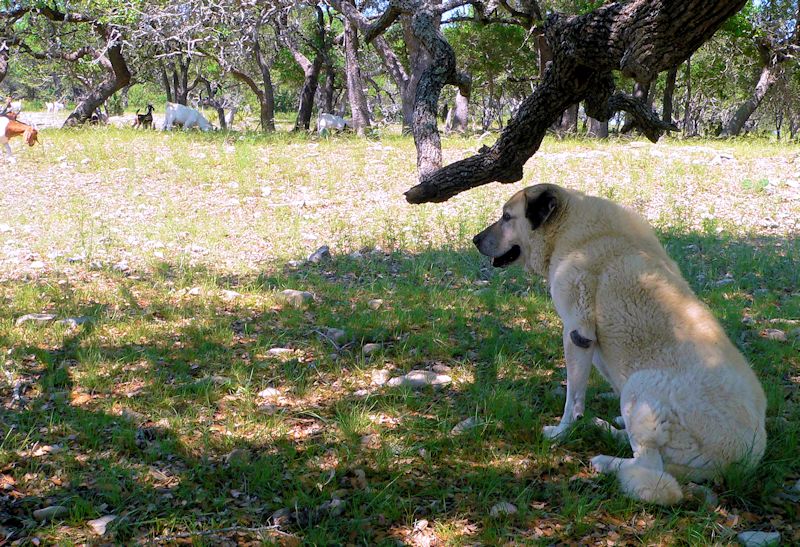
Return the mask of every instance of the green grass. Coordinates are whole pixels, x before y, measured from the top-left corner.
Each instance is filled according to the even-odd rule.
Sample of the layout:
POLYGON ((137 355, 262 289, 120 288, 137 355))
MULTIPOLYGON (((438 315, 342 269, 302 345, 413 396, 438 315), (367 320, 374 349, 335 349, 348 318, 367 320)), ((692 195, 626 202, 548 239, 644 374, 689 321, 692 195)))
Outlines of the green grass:
MULTIPOLYGON (((796 540, 797 505, 781 494, 800 477, 800 361, 797 337, 784 343, 759 336, 764 328, 796 329, 800 316, 797 178, 789 167, 797 151, 766 141, 669 141, 639 149, 624 142, 545 141, 542 151, 528 163, 524 184, 476 188, 442 205, 408 206, 401 193, 415 182, 413 142, 387 134, 380 141, 288 135, 151 133, 112 129, 43 131, 44 147, 18 151, 19 164, 31 173, 26 185, 0 180, 0 246, 7 250, 0 265, 0 474, 14 483, 0 493, 0 526, 26 539, 66 544, 99 541, 86 524, 89 519, 116 514, 105 540, 118 543, 176 540, 193 534, 193 542, 212 545, 237 536, 219 530, 240 526, 241 540, 319 544, 468 543, 577 543, 716 544, 745 529, 780 529, 787 544, 796 540), (689 503, 667 510, 622 498, 613 479, 592 474, 588 459, 601 452, 622 455, 630 450, 583 423, 560 445, 543 439, 540 426, 555 423, 563 406, 561 328, 542 281, 530 278, 519 269, 492 270, 469 243, 515 189, 540 181, 555 182, 617 199, 647 215, 691 284, 754 366, 769 398, 767 455, 756 470, 732 469, 710 486, 721 499, 718 509, 689 503), (372 385, 372 372, 389 368, 393 374, 439 365, 449 367, 450 387, 416 392, 372 385), (93 318, 76 329, 56 324, 14 326, 16 318, 34 311, 93 318), (315 301, 303 310, 287 307, 278 297, 286 287, 311 291, 315 301), (47 505, 63 505, 70 511, 61 522, 37 524, 31 513, 47 505), (334 258, 316 265, 295 263, 323 244, 330 244, 334 258), (488 513, 501 500, 516 505, 517 514, 494 519, 488 513), (454 438, 452 427, 471 416, 482 424, 454 438), (281 508, 291 513, 277 530, 266 528, 281 508), (331 326, 346 331, 337 343, 322 334, 331 326), (378 342, 383 349, 365 358, 360 348, 378 342), (278 396, 258 397, 267 387, 278 389, 278 396), (715 160, 722 150, 736 159, 715 160), (15 384, 25 403, 12 398, 15 384)), ((593 375, 588 396, 590 414, 612 419, 618 402, 600 396, 610 389, 593 375)), ((445 138, 445 157, 461 158, 480 146, 477 139, 445 138)))

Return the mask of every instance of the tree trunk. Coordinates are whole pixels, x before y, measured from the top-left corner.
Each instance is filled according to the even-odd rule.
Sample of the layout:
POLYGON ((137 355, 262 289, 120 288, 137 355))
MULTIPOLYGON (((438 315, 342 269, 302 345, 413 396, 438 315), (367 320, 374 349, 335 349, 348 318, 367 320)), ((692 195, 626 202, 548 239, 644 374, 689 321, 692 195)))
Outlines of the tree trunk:
POLYGON ((608 138, 609 134, 608 126, 609 126, 608 120, 603 121, 597 120, 591 117, 588 117, 588 126, 587 135, 591 137, 597 138, 604 139, 608 138))
POLYGON ((558 134, 561 138, 567 135, 573 135, 577 134, 578 122, 578 104, 576 103, 567 108, 562 114, 561 119, 558 125, 558 134))
POLYGON ((263 54, 260 43, 260 25, 256 25, 253 32, 253 53, 261 74, 262 84, 262 91, 259 96, 260 110, 260 121, 263 132, 275 132, 274 113, 274 89, 271 77, 271 69, 269 61, 263 54))
POLYGON ((413 128, 415 102, 418 85, 423 74, 430 66, 431 62, 431 58, 427 51, 422 46, 412 30, 412 18, 409 16, 404 16, 402 22, 406 48, 408 52, 409 62, 411 73, 407 80, 405 87, 401 91, 401 102, 403 113, 403 133, 411 132, 413 128))
MULTIPOLYGON (((645 104, 650 105, 652 101, 650 97, 651 82, 642 83, 640 82, 634 82, 633 98, 643 102, 645 104)), ((633 115, 629 114, 626 117, 620 132, 624 134, 632 131, 635 127, 635 123, 633 115)))
POLYGON ((415 20, 425 29, 414 30, 417 36, 428 36, 445 43, 425 44, 435 61, 418 86, 414 124, 415 141, 417 148, 420 183, 406 192, 406 199, 412 203, 443 201, 464 190, 494 181, 509 183, 521 180, 525 161, 537 151, 547 130, 567 107, 585 100, 589 116, 606 121, 617 111, 634 112, 637 125, 651 141, 657 141, 665 130, 676 130, 671 124, 664 123, 652 108, 627 94, 615 92, 614 71, 640 82, 651 82, 658 73, 678 65, 714 34, 725 21, 745 4, 746 0, 687 0, 683 2, 666 2, 662 0, 631 0, 626 2, 605 3, 587 14, 568 17, 552 14, 547 18, 543 31, 553 53, 553 61, 546 66, 544 76, 532 95, 527 98, 493 145, 482 147, 477 155, 440 167, 441 149, 431 151, 440 143, 434 121, 424 114, 431 112, 435 117, 439 87, 451 79, 455 71, 455 55, 443 38, 430 14, 432 10, 426 2, 392 1, 389 8, 375 23, 376 32, 386 28, 402 13, 413 11, 415 20))
POLYGON ((6 76, 8 70, 9 58, 9 48, 0 48, 0 83, 2 83, 6 76))
POLYGON ((370 126, 369 114, 358 57, 358 35, 357 26, 345 17, 345 55, 348 98, 351 107, 352 125, 358 135, 363 137, 366 128, 370 126))
POLYGON ((740 134, 745 124, 761 103, 769 90, 780 77, 782 70, 776 55, 767 50, 762 52, 762 59, 763 63, 759 78, 754 90, 744 103, 739 106, 726 124, 722 132, 722 136, 736 136, 740 134))
POLYGON ((110 72, 109 76, 82 101, 77 106, 64 123, 64 127, 73 127, 84 124, 104 102, 116 92, 129 84, 131 76, 122 52, 122 45, 116 42, 107 49, 107 68, 110 72))
POLYGON ((679 67, 676 66, 667 72, 665 87, 663 95, 662 118, 663 122, 672 123, 673 107, 673 101, 678 69, 679 67))
POLYGON ((455 106, 453 110, 452 119, 451 130, 460 133, 465 133, 468 128, 468 109, 471 92, 471 77, 464 73, 459 73, 458 90, 455 101, 455 106))
POLYGON ((164 88, 168 102, 175 103, 171 88, 169 79, 166 68, 162 61, 161 66, 161 76, 162 84, 164 88))
POLYGON ((689 132, 691 119, 691 101, 692 97, 691 74, 691 56, 686 61, 686 66, 684 79, 686 87, 686 95, 684 105, 683 132, 685 136, 690 136, 689 132))
POLYGON ((298 113, 295 125, 293 130, 309 130, 312 116, 314 100, 318 85, 319 76, 322 66, 322 55, 317 55, 312 63, 310 63, 307 70, 304 70, 305 75, 303 85, 300 92, 298 113))
POLYGON ((326 64, 325 69, 325 79, 322 91, 321 101, 323 105, 323 112, 328 113, 332 113, 334 108, 334 77, 335 79, 334 67, 330 64, 326 64))

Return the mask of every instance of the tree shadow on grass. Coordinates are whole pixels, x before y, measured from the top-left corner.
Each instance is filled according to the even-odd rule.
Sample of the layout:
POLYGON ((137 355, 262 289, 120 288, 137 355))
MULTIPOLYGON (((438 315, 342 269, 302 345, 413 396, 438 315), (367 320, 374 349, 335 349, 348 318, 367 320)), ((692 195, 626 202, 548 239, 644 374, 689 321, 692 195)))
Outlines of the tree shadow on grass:
MULTIPOLYGON (((29 382, 24 405, 9 392, 0 402, 0 472, 15 482, 1 493, 0 526, 20 537, 93 539, 84 522, 106 514, 116 515, 109 538, 123 542, 241 526, 243 534, 280 541, 270 530, 246 531, 270 524, 309 543, 422 541, 427 534, 454 541, 507 541, 513 538, 578 542, 597 532, 593 525, 609 514, 628 518, 639 506, 619 497, 612 480, 587 473, 587 459, 598 452, 624 453, 624 449, 589 428, 579 429, 562 446, 553 446, 539 435, 541 425, 557 421, 563 401, 560 323, 549 305, 545 287, 519 270, 491 270, 471 249, 336 257, 319 265, 283 266, 256 276, 228 276, 198 268, 188 271, 167 263, 132 278, 111 270, 99 274, 109 291, 90 295, 84 287, 41 280, 39 303, 61 314, 90 314, 95 320, 71 330, 53 325, 11 327, 16 316, 43 309, 20 309, 14 283, 3 288, 11 304, 0 311, 0 346, 8 350, 6 368, 14 382, 29 382), (395 375, 413 369, 449 370, 456 382, 444 389, 415 391, 376 386, 371 373, 387 368, 395 375), (36 523, 32 511, 48 505, 67 506, 66 527, 36 523), (286 287, 311 291, 316 297, 309 307, 291 308, 276 297, 286 287), (519 512, 507 518, 489 518, 489 510, 501 500, 515 504, 519 512), (479 425, 460 435, 450 433, 454 425, 472 416, 479 425), (367 357, 362 352, 364 343, 380 343, 380 349, 367 357), (344 338, 336 340, 328 328, 343 329, 344 338), (436 524, 420 528, 423 519, 436 524)), ((724 495, 724 501, 766 516, 791 510, 770 500, 798 470, 797 453, 799 362, 794 344, 760 337, 760 330, 798 316, 798 240, 738 240, 694 233, 662 235, 690 282, 753 363, 769 395, 769 451, 753 482, 724 495), (742 324, 743 311, 754 323, 742 324)), ((617 402, 600 396, 609 389, 595 378, 589 395, 593 411, 606 418, 615 416, 617 402)), ((624 532, 637 539, 674 528, 676 510, 656 510, 658 525, 624 532)), ((212 544, 231 535, 203 536, 212 544)), ((681 510, 699 518, 691 506, 681 510)))

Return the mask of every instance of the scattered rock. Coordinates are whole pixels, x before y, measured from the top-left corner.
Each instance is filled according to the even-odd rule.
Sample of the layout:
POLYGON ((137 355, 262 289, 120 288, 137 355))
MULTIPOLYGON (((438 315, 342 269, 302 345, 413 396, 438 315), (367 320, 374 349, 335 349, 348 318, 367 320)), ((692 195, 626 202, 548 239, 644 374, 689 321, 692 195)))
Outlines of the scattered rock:
POLYGON ((124 408, 121 413, 122 417, 127 419, 132 422, 139 424, 143 423, 147 421, 147 417, 143 414, 133 410, 129 408, 124 408))
POLYGON ((727 276, 715 282, 715 285, 719 287, 719 286, 723 286, 734 283, 734 278, 729 276, 727 276))
POLYGON ((366 343, 362 348, 362 353, 364 356, 368 356, 382 349, 382 345, 377 343, 366 343))
POLYGON ((374 434, 370 434, 363 436, 360 440, 361 446, 365 448, 376 449, 380 447, 380 435, 372 433, 374 434))
POLYGON ((483 422, 479 419, 475 417, 470 417, 460 422, 451 429, 451 435, 455 436, 459 435, 480 425, 482 425, 483 422))
POLYGON ((740 543, 746 547, 764 547, 779 544, 781 536, 779 532, 746 531, 738 534, 737 537, 740 543))
POLYGON ((266 403, 258 406, 258 411, 264 414, 268 415, 272 415, 276 413, 278 409, 274 404, 266 403))
POLYGON ((321 261, 330 259, 331 255, 330 250, 328 245, 323 245, 308 257, 308 262, 316 264, 321 262, 321 261))
POLYGON ((279 293, 279 299, 291 306, 297 308, 304 307, 310 304, 313 300, 313 294, 307 291, 302 291, 291 289, 287 289, 279 293))
POLYGON ((688 496, 696 499, 707 507, 713 508, 717 506, 719 502, 718 496, 709 488, 703 485, 692 483, 688 483, 685 487, 685 491, 688 496))
POLYGON ((432 371, 437 373, 444 374, 451 372, 451 367, 448 366, 441 363, 437 363, 431 367, 432 371))
POLYGON ((499 502, 492 507, 490 511, 490 516, 493 518, 497 518, 504 515, 514 515, 517 511, 517 507, 509 502, 499 502))
POLYGON ((232 300, 238 298, 242 296, 239 292, 231 290, 222 290, 221 293, 222 298, 226 300, 232 300))
POLYGON ((359 251, 354 251, 348 255, 351 259, 355 260, 359 260, 363 259, 363 254, 359 251))
POLYGON ((123 272, 127 272, 130 268, 128 263, 126 263, 128 262, 123 260, 119 262, 118 262, 111 267, 115 271, 123 272))
POLYGON ((263 398, 275 398, 280 395, 280 391, 273 387, 268 387, 257 394, 258 397, 263 398))
POLYGON ((428 527, 429 521, 425 519, 421 519, 414 523, 413 530, 415 532, 419 532, 424 530, 428 527))
POLYGON ((325 336, 337 344, 345 340, 346 333, 344 330, 336 328, 327 328, 323 330, 324 337, 325 336))
POLYGON ((64 325, 69 328, 76 328, 79 326, 93 321, 93 318, 89 316, 82 316, 78 317, 71 317, 63 319, 56 321, 56 324, 64 325))
POLYGON ((36 520, 42 522, 47 522, 69 515, 69 510, 64 506, 57 505, 53 506, 50 506, 33 511, 33 515, 36 520))
POLYGON ((365 472, 361 469, 355 469, 353 472, 353 476, 350 480, 351 485, 355 488, 362 490, 368 490, 369 488, 365 472))
POLYGON ((268 350, 267 353, 272 356, 282 357, 287 356, 293 354, 293 350, 288 348, 275 347, 268 350))
POLYGON ((62 451, 62 447, 57 444, 55 445, 44 445, 37 448, 31 455, 35 457, 40 457, 45 455, 56 454, 62 451))
POLYGON ((200 379, 199 382, 208 381, 217 386, 225 385, 231 382, 230 378, 219 375, 214 375, 210 376, 207 376, 200 379))
POLYGON ((430 385, 436 387, 447 385, 452 382, 451 376, 440 374, 431 371, 415 370, 404 375, 390 379, 386 384, 392 387, 403 386, 410 387, 414 389, 418 389, 430 385))
POLYGON ((359 389, 353 393, 354 396, 358 398, 365 398, 369 396, 370 395, 370 391, 366 389, 359 389))
POLYGON ((248 449, 235 448, 225 456, 225 462, 227 466, 236 465, 246 465, 250 463, 252 455, 248 449))
POLYGON ((372 384, 381 386, 385 384, 390 379, 391 371, 387 369, 381 369, 379 370, 373 370, 371 374, 372 384))
POLYGON ((56 318, 56 314, 36 313, 27 314, 20 317, 16 320, 15 325, 16 326, 22 325, 24 323, 30 321, 37 323, 43 323, 51 321, 56 318))
POLYGON ((327 515, 335 517, 341 515, 344 509, 345 503, 342 499, 334 499, 324 503, 317 507, 318 514, 323 515, 327 514, 327 515))
POLYGON ((743 325, 752 325, 755 323, 755 319, 751 316, 748 314, 744 314, 741 321, 743 325))
POLYGON ((787 341, 787 336, 785 332, 779 329, 771 328, 767 328, 760 332, 761 337, 774 341, 785 342, 787 341))
POLYGON ((270 518, 272 525, 277 526, 281 526, 289 524, 291 521, 291 517, 292 511, 288 508, 283 508, 276 511, 272 514, 270 518))
POLYGON ((115 515, 107 515, 97 519, 91 520, 86 523, 96 534, 102 536, 106 534, 108 524, 109 524, 118 517, 115 515))
POLYGON ((370 299, 368 303, 368 307, 373 310, 378 310, 383 304, 383 300, 381 299, 370 299))

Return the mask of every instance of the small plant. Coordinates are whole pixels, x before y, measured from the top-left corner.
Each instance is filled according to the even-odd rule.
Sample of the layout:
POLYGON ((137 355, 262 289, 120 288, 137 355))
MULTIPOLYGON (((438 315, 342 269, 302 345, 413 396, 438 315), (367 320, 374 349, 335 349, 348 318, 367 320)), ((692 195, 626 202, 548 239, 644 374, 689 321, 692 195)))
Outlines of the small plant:
POLYGON ((757 193, 761 193, 765 191, 769 184, 769 180, 767 178, 763 178, 755 181, 750 179, 744 179, 742 182, 742 186, 744 190, 751 192, 757 193))

